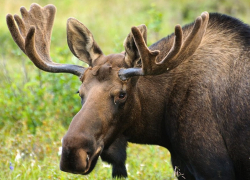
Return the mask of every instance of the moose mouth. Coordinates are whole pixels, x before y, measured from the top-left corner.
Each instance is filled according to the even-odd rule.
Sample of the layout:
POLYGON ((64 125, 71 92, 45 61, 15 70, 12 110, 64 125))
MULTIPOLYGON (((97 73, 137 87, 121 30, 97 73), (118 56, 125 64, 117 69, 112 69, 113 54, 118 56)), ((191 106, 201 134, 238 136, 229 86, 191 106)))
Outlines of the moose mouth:
POLYGON ((94 168, 97 162, 98 158, 100 155, 103 149, 102 147, 98 147, 95 153, 90 157, 88 156, 90 155, 87 155, 86 160, 86 170, 82 173, 79 174, 85 175, 89 174, 94 168))

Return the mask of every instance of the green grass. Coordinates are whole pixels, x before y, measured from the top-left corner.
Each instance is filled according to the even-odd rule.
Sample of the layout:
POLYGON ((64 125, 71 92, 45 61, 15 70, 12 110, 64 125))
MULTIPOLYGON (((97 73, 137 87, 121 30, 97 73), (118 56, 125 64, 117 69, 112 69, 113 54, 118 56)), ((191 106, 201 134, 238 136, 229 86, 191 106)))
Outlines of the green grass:
MULTIPOLYGON (((6 26, 5 17, 7 13, 19 14, 19 7, 24 6, 28 9, 33 0, 0 0, 0 25, 0 99, 0 179, 16 179, 30 180, 37 179, 41 180, 45 179, 111 179, 111 167, 99 160, 97 166, 89 176, 82 176, 61 172, 59 168, 60 157, 58 153, 62 138, 65 133, 72 118, 80 108, 80 100, 76 92, 80 84, 78 78, 68 74, 51 74, 40 71, 27 59, 14 43, 6 26), (9 167, 11 162, 14 167, 12 172, 9 167), (17 158, 20 154, 21 158, 17 158)), ((82 1, 60 0, 36 0, 37 3, 43 6, 49 3, 56 5, 57 11, 52 37, 51 50, 51 56, 54 61, 64 63, 83 64, 72 56, 67 46, 66 37, 66 22, 69 17, 75 17, 87 26, 93 34, 95 39, 105 54, 115 53, 123 51, 123 41, 129 32, 131 27, 135 25, 146 24, 148 28, 148 45, 173 32, 174 27, 177 23, 183 25, 191 22, 204 11, 225 13, 237 17, 250 25, 250 0, 224 0, 220 1, 214 0, 207 1, 203 0, 188 1, 184 0, 177 1, 173 0, 139 0, 135 1, 129 0, 120 1, 116 0, 105 1, 101 0, 86 0, 82 1)), ((126 162, 128 170, 129 179, 175 179, 173 170, 170 161, 170 154, 166 149, 156 146, 129 144, 127 151, 128 157, 126 162)))

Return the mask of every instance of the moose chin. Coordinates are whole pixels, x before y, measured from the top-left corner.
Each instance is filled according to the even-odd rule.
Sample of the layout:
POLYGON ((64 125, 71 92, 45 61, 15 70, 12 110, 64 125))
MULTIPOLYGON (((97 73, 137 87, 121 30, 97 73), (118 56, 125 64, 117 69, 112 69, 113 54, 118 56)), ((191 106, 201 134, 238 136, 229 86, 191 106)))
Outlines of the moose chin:
POLYGON ((60 166, 62 171, 84 175, 90 173, 94 168, 99 157, 112 165, 112 177, 127 177, 127 171, 125 166, 127 142, 159 145, 169 150, 173 167, 177 167, 182 175, 177 179, 201 179, 212 180, 223 179, 230 180, 237 179, 250 180, 250 45, 250 27, 237 19, 221 14, 203 12, 194 22, 183 27, 175 25, 174 33, 147 47, 147 29, 145 25, 133 27, 124 42, 125 51, 117 54, 105 55, 95 41, 91 32, 80 22, 73 18, 69 18, 67 24, 67 41, 70 50, 78 59, 88 64, 87 68, 76 65, 54 63, 50 57, 50 49, 51 33, 56 10, 52 4, 42 7, 37 4, 32 4, 29 11, 22 7, 21 12, 22 17, 7 14, 7 24, 15 42, 34 64, 39 69, 53 73, 69 73, 78 76, 81 82, 79 89, 82 105, 81 109, 74 117, 63 139, 60 166))

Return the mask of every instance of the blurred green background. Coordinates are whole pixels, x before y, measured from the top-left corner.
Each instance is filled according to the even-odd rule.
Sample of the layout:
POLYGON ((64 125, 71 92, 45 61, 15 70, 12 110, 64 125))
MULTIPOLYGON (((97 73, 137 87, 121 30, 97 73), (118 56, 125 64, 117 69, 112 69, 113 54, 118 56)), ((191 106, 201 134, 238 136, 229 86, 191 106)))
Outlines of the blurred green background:
MULTIPOLYGON (((68 174, 60 171, 59 166, 61 139, 66 132, 72 117, 77 113, 81 106, 80 99, 76 93, 81 83, 76 76, 65 74, 51 74, 38 70, 26 56, 19 49, 12 39, 6 25, 5 17, 7 13, 14 14, 19 14, 19 8, 23 6, 29 9, 30 4, 35 2, 41 5, 54 4, 57 8, 57 12, 53 30, 51 48, 51 57, 55 62, 76 64, 83 65, 69 51, 66 40, 66 22, 69 17, 74 17, 86 25, 93 34, 95 39, 105 54, 115 53, 123 51, 123 41, 134 25, 146 24, 148 28, 148 41, 149 45, 173 32, 174 26, 178 24, 184 25, 191 22, 204 11, 225 13, 240 19, 250 25, 250 0, 195 0, 191 1, 181 0, 157 0, 153 1, 147 0, 110 0, 106 1, 96 0, 39 0, 35 1, 27 0, 0 0, 0 6, 0 76, 0 179, 107 179, 111 179, 111 167, 99 160, 96 168, 89 176, 83 176, 68 174), (14 169, 10 170, 10 162, 14 169)), ((176 179, 171 166, 169 153, 166 149, 156 146, 128 144, 128 156, 126 164, 128 169, 129 179, 176 179)))

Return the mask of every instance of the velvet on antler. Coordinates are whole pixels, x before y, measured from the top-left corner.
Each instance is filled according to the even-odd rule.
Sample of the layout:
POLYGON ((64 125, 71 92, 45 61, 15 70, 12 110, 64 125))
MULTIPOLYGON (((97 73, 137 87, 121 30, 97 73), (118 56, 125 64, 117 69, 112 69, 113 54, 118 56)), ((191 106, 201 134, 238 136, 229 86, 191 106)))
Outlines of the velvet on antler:
POLYGON ((171 70, 175 68, 179 65, 184 61, 189 59, 194 53, 199 46, 202 40, 204 34, 206 30, 209 18, 209 14, 207 12, 203 12, 195 21, 193 28, 187 37, 183 41, 183 33, 180 25, 175 26, 175 33, 174 42, 172 47, 166 56, 160 61, 156 63, 156 58, 160 52, 157 50, 151 51, 147 46, 138 28, 133 26, 131 30, 133 35, 135 43, 139 52, 142 63, 142 68, 135 68, 121 69, 118 74, 121 80, 126 80, 131 77, 135 76, 156 75, 164 73, 171 70))
POLYGON ((85 68, 81 66, 66 64, 61 64, 53 62, 50 57, 50 49, 51 35, 56 9, 54 5, 48 5, 44 7, 39 6, 39 5, 35 3, 31 5, 29 12, 23 7, 20 9, 22 17, 21 19, 18 15, 14 15, 14 17, 10 14, 7 15, 6 19, 9 30, 13 38, 16 43, 20 48, 32 61, 39 69, 49 72, 56 73, 70 73, 79 76, 84 72, 85 68))

